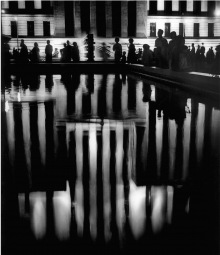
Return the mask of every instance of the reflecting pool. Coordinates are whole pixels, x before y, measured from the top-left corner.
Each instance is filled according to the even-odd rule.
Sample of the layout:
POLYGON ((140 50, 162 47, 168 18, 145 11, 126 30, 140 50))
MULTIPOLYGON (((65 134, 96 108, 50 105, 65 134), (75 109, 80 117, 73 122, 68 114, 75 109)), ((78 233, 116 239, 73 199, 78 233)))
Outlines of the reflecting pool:
POLYGON ((219 102, 207 96, 198 96, 192 93, 183 91, 173 86, 161 84, 130 74, 75 74, 49 75, 12 76, 2 91, 2 248, 3 254, 13 254, 19 252, 26 254, 86 254, 90 253, 111 254, 216 254, 219 250, 219 208, 220 110, 219 102))

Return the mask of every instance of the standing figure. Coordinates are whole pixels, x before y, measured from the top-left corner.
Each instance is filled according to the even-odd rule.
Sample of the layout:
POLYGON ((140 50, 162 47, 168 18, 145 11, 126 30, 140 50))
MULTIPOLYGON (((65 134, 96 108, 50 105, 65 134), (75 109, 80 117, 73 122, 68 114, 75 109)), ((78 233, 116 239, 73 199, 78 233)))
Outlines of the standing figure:
POLYGON ((20 45, 21 49, 20 50, 20 62, 24 63, 28 63, 29 62, 28 55, 28 51, 27 47, 24 43, 24 41, 22 38, 20 45))
POLYGON ((126 52, 124 50, 121 58, 121 63, 125 64, 126 62, 126 52))
POLYGON ((158 67, 164 68, 168 68, 168 43, 166 39, 162 37, 163 33, 163 31, 164 30, 160 29, 158 31, 158 37, 155 41, 156 53, 156 58, 158 67))
POLYGON ((72 46, 70 44, 69 40, 67 40, 66 51, 66 62, 71 62, 71 60, 72 46))
POLYGON ((79 62, 80 60, 80 55, 78 46, 76 42, 73 42, 73 44, 71 56, 73 60, 73 62, 79 62))
POLYGON ((136 52, 135 54, 136 49, 133 43, 134 40, 131 38, 129 40, 128 53, 127 62, 130 63, 136 63, 136 52))
POLYGON ((45 48, 46 60, 47 63, 51 63, 52 61, 52 57, 53 47, 54 46, 50 45, 50 40, 47 40, 47 44, 45 48))
POLYGON ((31 51, 31 61, 35 63, 39 62, 40 61, 40 57, 39 52, 40 51, 38 45, 38 44, 36 41, 34 44, 34 47, 31 51))
POLYGON ((171 70, 172 62, 172 58, 173 50, 175 46, 177 40, 176 33, 177 32, 173 31, 170 33, 171 40, 169 41, 168 48, 168 55, 169 63, 169 67, 171 70))
POLYGON ((60 49, 61 58, 61 62, 66 62, 66 53, 67 55, 66 48, 66 43, 63 44, 64 48, 60 49))
POLYGON ((119 42, 119 38, 117 37, 116 36, 115 41, 116 42, 113 46, 113 50, 115 53, 115 61, 116 63, 120 62, 120 61, 122 54, 122 47, 120 43, 119 42))
POLYGON ((153 53, 150 49, 150 46, 148 44, 144 44, 143 46, 143 50, 142 63, 144 66, 151 66, 152 64, 153 57, 153 53))

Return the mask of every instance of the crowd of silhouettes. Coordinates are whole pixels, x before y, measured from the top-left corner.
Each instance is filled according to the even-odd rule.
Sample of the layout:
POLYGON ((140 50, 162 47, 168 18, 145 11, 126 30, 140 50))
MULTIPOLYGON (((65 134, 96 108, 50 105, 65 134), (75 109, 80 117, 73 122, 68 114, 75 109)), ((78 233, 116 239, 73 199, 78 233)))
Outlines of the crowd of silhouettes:
MULTIPOLYGON (((122 46, 119 42, 120 40, 117 36, 112 49, 114 53, 114 57, 115 63, 131 63, 129 64, 139 63, 148 66, 155 66, 176 71, 197 71, 206 72, 214 74, 220 74, 220 45, 215 47, 216 55, 211 47, 206 51, 204 44, 198 45, 196 50, 194 42, 191 46, 185 46, 185 39, 182 35, 177 35, 175 31, 170 32, 170 37, 171 39, 168 44, 167 39, 163 37, 163 30, 159 29, 157 34, 158 36, 155 42, 155 47, 153 52, 148 44, 143 44, 143 49, 141 48, 136 49, 133 38, 129 38, 128 48, 127 52, 122 50, 122 46)), ((50 43, 50 40, 47 40, 47 44, 45 48, 45 59, 41 59, 48 63, 52 63, 52 59, 59 59, 59 53, 60 55, 60 61, 64 63, 75 62, 80 62, 80 54, 78 46, 76 42, 71 45, 69 40, 63 44, 63 48, 59 51, 57 47, 53 53, 53 47, 50 43)), ((41 61, 40 54, 40 50, 36 41, 33 48, 33 49, 29 51, 22 38, 19 49, 13 49, 13 54, 12 58, 14 58, 16 62, 25 63, 31 62, 38 63, 41 61)), ((108 47, 104 41, 99 48, 103 61, 107 61, 111 54, 109 46, 108 47)), ((3 51, 2 52, 4 63, 9 63, 10 57, 10 47, 8 42, 4 42, 2 46, 3 51)))

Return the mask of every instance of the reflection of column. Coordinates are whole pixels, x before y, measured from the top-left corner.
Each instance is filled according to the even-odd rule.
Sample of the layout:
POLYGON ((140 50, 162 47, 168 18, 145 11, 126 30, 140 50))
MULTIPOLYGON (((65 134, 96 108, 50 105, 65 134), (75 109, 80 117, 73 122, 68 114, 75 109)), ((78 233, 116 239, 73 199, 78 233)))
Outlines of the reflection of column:
POLYGON ((174 120, 169 120, 169 179, 171 179, 172 180, 174 176, 174 168, 175 158, 176 142, 176 124, 174 120))
POLYGON ((113 86, 113 103, 112 101, 113 108, 113 112, 118 113, 122 112, 121 111, 121 96, 122 84, 120 78, 118 74, 116 74, 115 77, 115 82, 113 86))
POLYGON ((162 148, 163 132, 163 119, 160 118, 156 118, 156 145, 157 161, 157 173, 160 178, 161 175, 161 160, 162 148))
POLYGON ((102 153, 104 153, 103 149, 104 147, 105 146, 101 144, 105 142, 106 141, 102 140, 102 136, 103 132, 97 131, 97 241, 99 245, 103 244, 104 240, 104 202, 103 200, 104 196, 103 178, 103 174, 102 170, 107 170, 104 168, 102 169, 102 166, 104 162, 102 153))
POLYGON ((90 1, 90 32, 95 36, 97 35, 97 31, 96 20, 96 1, 90 1))
POLYGON ((197 156, 198 164, 201 164, 202 162, 202 157, 204 138, 204 130, 205 112, 205 105, 200 103, 199 104, 198 110, 197 123, 197 128, 196 132, 197 134, 196 138, 197 156))
POLYGON ((127 37, 128 31, 128 27, 127 29, 128 25, 128 2, 126 1, 122 1, 121 4, 121 37, 127 37))
POLYGON ((197 156, 196 139, 196 124, 198 113, 198 104, 196 101, 192 100, 191 101, 191 116, 190 133, 190 140, 189 157, 189 173, 190 177, 194 175, 196 173, 197 163, 197 156))
POLYGON ((85 238, 85 240, 89 240, 90 238, 90 189, 89 191, 90 183, 90 176, 89 157, 89 142, 88 131, 84 131, 83 134, 83 182, 84 204, 83 202, 84 208, 84 220, 83 231, 83 235, 85 238))
POLYGON ((107 1, 105 2, 106 18, 106 37, 112 37, 112 3, 111 1, 107 1))
POLYGON ((149 144, 149 148, 147 158, 147 163, 148 165, 146 173, 146 179, 150 185, 151 183, 152 185, 152 181, 155 182, 157 174, 157 164, 156 145, 156 107, 155 102, 151 102, 150 100, 149 105, 149 139, 148 137, 149 144))
POLYGON ((128 127, 125 127, 123 137, 124 137, 123 142, 123 150, 124 154, 123 161, 123 166, 122 173, 124 188, 124 202, 125 200, 124 207, 125 213, 128 218, 129 215, 129 199, 128 201, 129 195, 129 176, 128 169, 129 165, 128 163, 129 159, 128 155, 129 149, 129 132, 127 128, 128 127))
POLYGON ((111 235, 110 226, 110 216, 111 212, 110 201, 110 155, 110 128, 109 123, 106 123, 103 127, 102 139, 103 143, 102 157, 103 159, 102 165, 103 181, 103 188, 104 208, 104 224, 105 240, 107 241, 109 240, 111 235))
POLYGON ((75 30, 74 31, 74 36, 76 37, 80 37, 81 35, 81 25, 80 10, 80 1, 73 1, 74 9, 74 26, 75 30))
POLYGON ((46 142, 45 125, 45 106, 42 102, 41 104, 38 104, 38 123, 39 139, 40 147, 41 161, 43 165, 44 167, 45 165, 46 149, 46 145, 45 140, 46 142))
POLYGON ((49 101, 44 103, 45 107, 45 127, 46 135, 45 133, 46 139, 46 156, 45 160, 46 168, 46 172, 45 174, 47 178, 46 179, 46 184, 49 189, 53 188, 52 187, 52 182, 51 182, 53 174, 55 157, 54 150, 54 114, 53 101, 49 101))
POLYGON ((161 167, 161 178, 163 183, 168 181, 169 165, 169 124, 168 117, 169 116, 165 115, 163 117, 163 125, 162 142, 162 150, 161 167))
POLYGON ((30 129, 31 149, 31 163, 33 179, 33 188, 37 189, 42 188, 42 185, 44 178, 42 178, 42 174, 43 174, 41 166, 41 161, 39 143, 39 139, 38 120, 38 104, 35 102, 31 103, 30 104, 30 129))
POLYGON ((106 115, 106 89, 107 75, 104 74, 103 77, 101 84, 101 86, 98 92, 98 114, 100 118, 104 118, 106 115))
POLYGON ((89 184, 90 200, 90 225, 91 237, 95 240, 97 236, 97 187, 97 148, 96 129, 96 125, 91 123, 90 125, 89 123, 89 160, 90 180, 89 184))
POLYGON ((12 167, 14 166, 15 148, 15 132, 14 128, 15 126, 14 119, 13 104, 9 103, 9 108, 10 110, 6 113, 7 129, 8 148, 9 150, 9 160, 12 167))
POLYGON ((110 220, 111 224, 110 226, 112 234, 112 238, 114 239, 115 238, 117 234, 116 215, 116 174, 115 170, 116 164, 116 132, 113 130, 111 130, 110 133, 110 183, 111 187, 110 194, 111 215, 111 219, 110 220))
POLYGON ((128 77, 127 79, 128 87, 128 110, 135 110, 136 108, 136 80, 135 80, 132 78, 128 77))

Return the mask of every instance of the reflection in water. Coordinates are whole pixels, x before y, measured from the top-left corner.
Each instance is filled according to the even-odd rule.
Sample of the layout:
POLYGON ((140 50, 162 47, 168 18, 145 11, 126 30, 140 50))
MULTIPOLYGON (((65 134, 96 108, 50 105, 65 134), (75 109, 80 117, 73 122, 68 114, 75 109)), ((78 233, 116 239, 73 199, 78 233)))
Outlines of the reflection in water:
MULTIPOLYGON (((20 223, 19 231, 23 231, 23 220, 27 222, 32 234, 12 239, 23 242, 27 236, 32 244, 37 240, 55 245, 55 240, 68 244, 69 250, 87 252, 90 248, 103 253, 106 249, 112 252, 120 251, 131 252, 131 246, 141 252, 151 251, 152 255, 162 251, 171 254, 177 254, 182 247, 181 254, 188 254, 216 249, 215 239, 217 231, 214 225, 219 213, 216 205, 218 185, 214 180, 218 177, 220 129, 220 110, 213 102, 203 102, 201 98, 192 97, 176 89, 167 88, 149 81, 142 81, 128 75, 126 80, 120 74, 84 75, 76 74, 63 74, 61 81, 59 75, 36 76, 31 78, 12 77, 12 84, 6 88, 3 127, 7 132, 4 147, 7 152, 4 161, 7 183, 11 180, 15 199, 19 205, 20 223), (18 90, 20 94, 20 102, 17 99, 18 90), (207 242, 201 245, 206 237, 207 242)), ((11 216, 12 203, 4 205, 6 213, 11 216)), ((13 229, 8 228, 8 233, 13 233, 13 229)), ((21 244, 20 249, 25 249, 21 244)))

